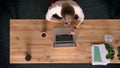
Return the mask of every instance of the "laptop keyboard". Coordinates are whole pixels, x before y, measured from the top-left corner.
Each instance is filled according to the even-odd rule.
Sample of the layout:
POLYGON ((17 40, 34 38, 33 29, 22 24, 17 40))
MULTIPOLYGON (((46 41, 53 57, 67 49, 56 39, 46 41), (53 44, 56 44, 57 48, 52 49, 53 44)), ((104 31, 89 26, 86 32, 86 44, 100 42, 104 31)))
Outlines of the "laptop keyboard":
POLYGON ((73 41, 73 35, 65 34, 63 35, 56 35, 56 41, 67 41, 65 42, 69 41, 73 41))

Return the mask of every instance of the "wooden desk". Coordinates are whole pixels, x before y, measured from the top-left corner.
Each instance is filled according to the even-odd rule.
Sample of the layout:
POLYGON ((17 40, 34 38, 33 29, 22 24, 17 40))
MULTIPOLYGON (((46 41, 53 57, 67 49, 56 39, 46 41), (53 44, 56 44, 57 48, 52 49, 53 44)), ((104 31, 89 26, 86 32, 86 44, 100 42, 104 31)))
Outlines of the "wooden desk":
MULTIPOLYGON (((43 22, 44 23, 46 22, 43 20, 30 19, 26 20, 18 19, 20 20, 10 20, 10 63, 91 63, 91 47, 93 43, 100 43, 104 42, 104 35, 107 34, 112 34, 114 38, 112 44, 116 47, 120 45, 120 20, 85 20, 83 24, 81 24, 77 31, 76 35, 77 39, 77 47, 65 47, 53 48, 53 43, 52 38, 53 40, 52 31, 54 26, 52 26, 56 24, 54 23, 52 24, 48 22, 46 26, 47 26, 47 36, 44 38, 43 39, 40 35, 43 26, 43 22), (32 57, 31 61, 26 61, 25 58, 27 52, 29 52, 30 53, 32 57)), ((113 63, 120 63, 119 59, 118 61, 117 58, 117 57, 115 54, 115 59, 110 62, 113 63)))

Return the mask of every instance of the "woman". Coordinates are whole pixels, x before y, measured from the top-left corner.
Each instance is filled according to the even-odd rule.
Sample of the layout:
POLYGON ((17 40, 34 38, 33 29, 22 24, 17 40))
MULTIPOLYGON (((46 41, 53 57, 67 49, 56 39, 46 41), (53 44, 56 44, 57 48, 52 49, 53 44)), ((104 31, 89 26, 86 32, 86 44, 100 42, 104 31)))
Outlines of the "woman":
POLYGON ((81 8, 75 1, 71 0, 59 0, 57 1, 50 6, 47 13, 46 14, 46 20, 54 22, 59 21, 63 22, 64 25, 67 26, 69 25, 71 21, 76 20, 80 21, 79 22, 79 24, 75 26, 77 27, 73 28, 75 29, 70 32, 73 34, 74 34, 76 30, 83 21, 84 19, 84 14, 81 8))

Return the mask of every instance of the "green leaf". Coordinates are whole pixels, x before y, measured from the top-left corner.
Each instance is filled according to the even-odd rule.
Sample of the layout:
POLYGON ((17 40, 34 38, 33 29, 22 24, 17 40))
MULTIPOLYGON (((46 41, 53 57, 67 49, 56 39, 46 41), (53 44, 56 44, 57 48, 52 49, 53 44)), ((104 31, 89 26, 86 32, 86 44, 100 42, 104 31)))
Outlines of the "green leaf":
POLYGON ((111 46, 107 43, 104 43, 106 50, 108 50, 109 52, 110 47, 111 46))

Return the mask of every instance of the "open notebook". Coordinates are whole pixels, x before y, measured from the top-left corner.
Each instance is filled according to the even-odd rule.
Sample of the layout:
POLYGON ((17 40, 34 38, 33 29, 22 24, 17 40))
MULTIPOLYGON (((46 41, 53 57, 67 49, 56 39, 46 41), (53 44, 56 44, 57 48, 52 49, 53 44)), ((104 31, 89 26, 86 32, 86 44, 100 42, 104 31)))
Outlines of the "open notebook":
POLYGON ((106 59, 106 54, 108 53, 106 49, 105 50, 105 45, 103 44, 95 44, 91 46, 93 47, 91 49, 92 53, 92 65, 106 65, 111 62, 110 61, 109 59, 106 59))

